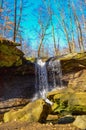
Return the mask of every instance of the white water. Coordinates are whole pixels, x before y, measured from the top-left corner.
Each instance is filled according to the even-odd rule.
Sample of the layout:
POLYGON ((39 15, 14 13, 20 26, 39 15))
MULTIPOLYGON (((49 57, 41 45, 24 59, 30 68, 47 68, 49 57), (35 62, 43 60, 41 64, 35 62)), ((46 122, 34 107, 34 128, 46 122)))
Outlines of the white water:
POLYGON ((52 84, 49 85, 51 90, 53 89, 60 88, 63 86, 62 82, 61 78, 62 80, 62 73, 60 60, 56 60, 52 61, 52 59, 49 63, 49 66, 47 67, 49 67, 51 71, 49 71, 49 75, 50 75, 52 80, 52 84))
POLYGON ((36 80, 35 89, 38 97, 42 97, 44 100, 46 97, 46 92, 48 92, 48 84, 47 73, 46 64, 44 61, 43 63, 41 59, 37 60, 37 63, 35 64, 35 68, 36 80))
POLYGON ((53 104, 46 98, 46 94, 47 92, 57 88, 57 87, 61 87, 62 85, 62 80, 61 82, 62 75, 60 61, 58 60, 53 61, 51 60, 48 65, 48 66, 51 70, 49 74, 50 75, 52 79, 50 80, 52 80, 52 84, 49 85, 48 82, 48 78, 46 66, 46 62, 42 62, 42 60, 40 59, 38 59, 36 64, 35 65, 35 78, 36 82, 35 85, 35 89, 36 93, 33 100, 37 99, 41 97, 41 98, 45 99, 45 101, 51 104, 53 104), (58 78, 58 85, 57 83, 57 79, 55 78, 58 78))

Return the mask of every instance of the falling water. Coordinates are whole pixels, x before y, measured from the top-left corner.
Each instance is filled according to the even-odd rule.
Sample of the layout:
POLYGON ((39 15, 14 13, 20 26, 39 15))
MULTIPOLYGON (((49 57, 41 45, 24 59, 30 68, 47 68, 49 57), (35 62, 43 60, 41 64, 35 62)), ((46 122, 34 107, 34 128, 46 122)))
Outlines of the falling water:
POLYGON ((38 59, 36 65, 35 63, 35 68, 36 80, 35 89, 38 97, 41 97, 45 99, 46 95, 46 92, 48 92, 48 82, 47 75, 46 62, 42 62, 42 60, 40 59, 38 59))
POLYGON ((49 61, 48 66, 49 70, 50 69, 49 73, 47 73, 46 64, 46 62, 42 62, 42 60, 40 59, 38 59, 36 64, 35 65, 35 79, 36 81, 35 86, 35 90, 36 92, 35 99, 42 97, 40 98, 46 99, 46 94, 47 92, 52 90, 58 87, 61 87, 62 86, 62 82, 61 79, 62 75, 60 62, 59 60, 51 61, 53 60, 49 61), (48 83, 48 77, 51 76, 50 79, 50 80, 52 82, 48 83))
POLYGON ((62 73, 60 60, 53 60, 55 61, 51 60, 50 61, 48 65, 49 71, 49 75, 50 81, 49 86, 50 90, 58 88, 61 88, 63 86, 62 82, 61 78, 62 80, 62 73))

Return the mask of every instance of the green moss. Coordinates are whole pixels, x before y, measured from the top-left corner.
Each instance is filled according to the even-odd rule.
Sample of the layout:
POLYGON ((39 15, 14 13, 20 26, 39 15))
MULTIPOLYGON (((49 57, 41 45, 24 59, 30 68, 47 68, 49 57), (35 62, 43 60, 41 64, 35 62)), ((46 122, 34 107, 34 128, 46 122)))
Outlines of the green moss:
POLYGON ((22 64, 22 60, 19 56, 15 55, 10 55, 0 54, 0 67, 7 66, 7 67, 14 66, 18 66, 22 64))
POLYGON ((68 106, 68 102, 67 101, 63 102, 59 101, 59 102, 60 103, 56 102, 52 105, 52 113, 59 113, 60 114, 64 112, 67 113, 71 112, 70 111, 68 106))
POLYGON ((55 102, 52 107, 52 111, 55 113, 62 113, 63 111, 67 111, 65 112, 69 111, 68 104, 68 97, 70 96, 66 96, 66 98, 64 94, 64 101, 63 98, 63 93, 62 95, 59 99, 58 96, 55 96, 55 101, 54 99, 55 102))
POLYGON ((35 57, 26 57, 26 61, 27 60, 31 62, 35 62, 36 58, 35 60, 35 57))
POLYGON ((5 44, 0 44, 0 52, 7 55, 18 55, 22 56, 23 54, 21 51, 14 46, 9 46, 5 44))
POLYGON ((76 105, 76 106, 71 107, 73 106, 69 107, 69 111, 70 110, 72 114, 79 114, 77 115, 82 114, 86 114, 86 106, 82 106, 78 105, 80 106, 76 105))
POLYGON ((18 66, 22 64, 22 59, 23 55, 24 55, 22 51, 21 51, 17 48, 15 48, 17 47, 13 45, 16 45, 11 41, 6 40, 2 39, 1 41, 0 39, 0 67, 4 67, 4 66, 8 67, 13 66, 18 66))

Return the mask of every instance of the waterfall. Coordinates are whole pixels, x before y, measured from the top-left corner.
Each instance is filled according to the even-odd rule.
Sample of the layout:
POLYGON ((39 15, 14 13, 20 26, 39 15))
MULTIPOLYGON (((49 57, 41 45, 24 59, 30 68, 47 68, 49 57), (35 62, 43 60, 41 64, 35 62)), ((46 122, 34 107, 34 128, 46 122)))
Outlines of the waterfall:
POLYGON ((49 71, 49 75, 48 73, 50 81, 49 84, 49 86, 50 90, 58 88, 62 88, 63 84, 61 78, 62 80, 62 73, 60 60, 50 60, 48 65, 49 71))
POLYGON ((36 78, 35 76, 36 81, 35 86, 36 93, 38 97, 41 97, 45 99, 46 97, 46 92, 48 92, 48 80, 47 75, 46 62, 42 62, 42 60, 40 59, 38 59, 36 64, 35 65, 35 72, 36 78))
POLYGON ((46 94, 47 92, 57 88, 58 87, 59 89, 62 85, 62 80, 61 82, 62 74, 60 60, 54 60, 56 61, 50 60, 48 64, 49 72, 48 74, 47 70, 47 66, 45 61, 44 63, 41 59, 37 59, 37 62, 35 64, 35 92, 36 90, 35 94, 36 92, 34 99, 32 100, 36 99, 40 98, 40 97, 44 99, 46 99, 46 94), (50 83, 49 81, 50 78, 50 83))

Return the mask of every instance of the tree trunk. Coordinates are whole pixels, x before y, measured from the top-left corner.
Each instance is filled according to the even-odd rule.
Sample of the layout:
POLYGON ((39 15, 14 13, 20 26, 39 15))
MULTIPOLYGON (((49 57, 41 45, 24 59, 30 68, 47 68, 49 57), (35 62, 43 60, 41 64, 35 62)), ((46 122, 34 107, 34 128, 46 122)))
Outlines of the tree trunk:
POLYGON ((81 51, 83 52, 84 50, 84 46, 83 42, 82 31, 80 23, 78 17, 74 8, 75 7, 72 7, 73 9, 74 16, 76 24, 77 31, 78 35, 78 39, 80 50, 81 51))
POLYGON ((16 37, 16 23, 17 19, 16 21, 17 9, 17 0, 14 0, 14 31, 13 40, 15 43, 16 37))
POLYGON ((54 48, 55 56, 57 55, 57 50, 55 37, 54 26, 52 22, 51 21, 52 29, 52 35, 54 44, 54 48))

